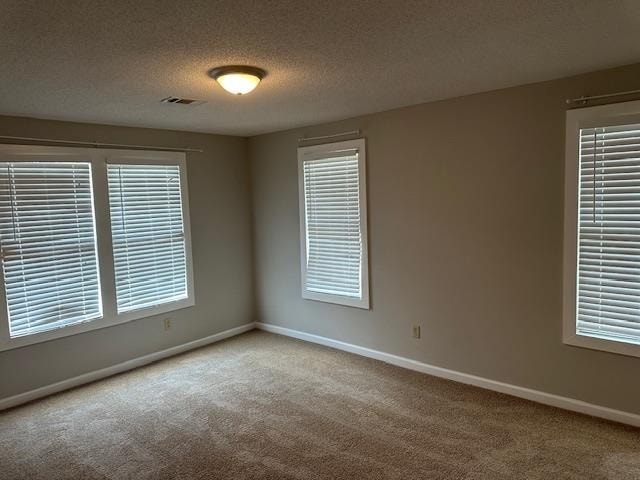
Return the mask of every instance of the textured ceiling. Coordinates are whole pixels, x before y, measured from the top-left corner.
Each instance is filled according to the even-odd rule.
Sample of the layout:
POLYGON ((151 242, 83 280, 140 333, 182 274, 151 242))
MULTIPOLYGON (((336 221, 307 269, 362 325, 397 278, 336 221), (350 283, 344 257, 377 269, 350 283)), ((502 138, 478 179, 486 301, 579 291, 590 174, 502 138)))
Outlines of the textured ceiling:
POLYGON ((640 1, 590 0, 449 0, 445 1, 373 0, 170 0, 55 1, 3 0, 0 18, 0 114, 242 135, 250 135, 339 119, 439 99, 554 78, 640 61, 640 1), (254 93, 240 98, 228 95, 206 73, 211 67, 235 63, 262 66, 269 74, 254 93), (205 100, 205 105, 190 107, 160 104, 159 100, 170 95, 205 100))

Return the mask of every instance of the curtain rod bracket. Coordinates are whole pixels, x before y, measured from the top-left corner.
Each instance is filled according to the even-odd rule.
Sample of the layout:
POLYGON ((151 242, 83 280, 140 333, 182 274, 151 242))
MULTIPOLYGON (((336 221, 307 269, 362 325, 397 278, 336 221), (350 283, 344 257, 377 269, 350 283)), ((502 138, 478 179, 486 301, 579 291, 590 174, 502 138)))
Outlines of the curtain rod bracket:
POLYGON ((579 105, 586 105, 589 97, 583 96, 580 97, 571 99, 567 99, 566 102, 569 105, 574 105, 572 104, 579 105))

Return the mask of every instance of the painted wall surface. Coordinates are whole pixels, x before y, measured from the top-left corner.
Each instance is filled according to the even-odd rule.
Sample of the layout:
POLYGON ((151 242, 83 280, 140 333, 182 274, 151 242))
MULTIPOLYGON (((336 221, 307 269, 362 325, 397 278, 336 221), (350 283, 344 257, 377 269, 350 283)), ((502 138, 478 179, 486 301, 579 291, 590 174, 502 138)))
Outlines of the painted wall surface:
POLYGON ((463 372, 640 414, 640 359, 562 344, 562 280, 563 190, 566 98, 638 88, 640 64, 570 78, 485 93, 385 112, 338 122, 259 136, 249 140, 252 177, 256 307, 261 321, 363 346, 463 372), (326 135, 360 128, 367 142, 368 204, 371 311, 301 299, 296 139, 301 136, 326 135), (422 339, 411 339, 412 324, 422 325, 422 339))
POLYGON ((186 309, 8 351, 0 352, 0 398, 10 396, 223 331, 253 321, 252 266, 249 173, 245 138, 181 132, 70 123, 0 116, 0 134, 5 135, 162 146, 201 148, 204 153, 187 153, 187 165, 196 305, 186 309), (172 319, 172 329, 166 333, 163 328, 163 319, 168 317, 172 319))

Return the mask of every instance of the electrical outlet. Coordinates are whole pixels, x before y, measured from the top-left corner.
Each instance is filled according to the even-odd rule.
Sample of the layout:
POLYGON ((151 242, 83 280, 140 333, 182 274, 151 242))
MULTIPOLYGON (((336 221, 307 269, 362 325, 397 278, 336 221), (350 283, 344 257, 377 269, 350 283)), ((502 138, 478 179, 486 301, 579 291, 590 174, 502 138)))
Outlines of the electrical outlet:
POLYGON ((171 330, 171 319, 169 318, 165 318, 163 322, 164 322, 164 330, 167 331, 171 330))
POLYGON ((420 334, 420 325, 413 325, 412 333, 412 337, 416 339, 419 339, 421 335, 420 334))

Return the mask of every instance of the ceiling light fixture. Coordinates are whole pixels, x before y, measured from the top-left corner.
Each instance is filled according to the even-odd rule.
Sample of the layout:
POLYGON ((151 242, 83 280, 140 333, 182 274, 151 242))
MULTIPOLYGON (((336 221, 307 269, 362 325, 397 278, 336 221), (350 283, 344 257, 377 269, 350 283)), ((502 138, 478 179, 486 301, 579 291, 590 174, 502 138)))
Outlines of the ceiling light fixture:
POLYGON ((266 72, 260 68, 248 66, 225 66, 215 68, 209 71, 209 75, 213 78, 228 92, 235 95, 243 95, 249 93, 254 90, 262 79, 266 76, 266 72))

